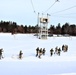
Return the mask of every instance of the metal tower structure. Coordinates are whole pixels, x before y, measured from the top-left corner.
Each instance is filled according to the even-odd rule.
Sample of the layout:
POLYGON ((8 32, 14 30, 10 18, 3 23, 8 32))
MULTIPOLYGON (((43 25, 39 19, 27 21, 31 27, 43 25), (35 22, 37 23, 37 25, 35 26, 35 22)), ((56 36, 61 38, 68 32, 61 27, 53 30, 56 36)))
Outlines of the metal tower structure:
MULTIPOLYGON (((38 20, 39 24, 38 22, 39 28, 39 39, 47 39, 48 33, 48 24, 49 22, 48 13, 46 17, 45 18, 43 14, 42 13, 42 17, 37 17, 40 18, 38 20)), ((39 16, 39 14, 37 15, 39 16)))

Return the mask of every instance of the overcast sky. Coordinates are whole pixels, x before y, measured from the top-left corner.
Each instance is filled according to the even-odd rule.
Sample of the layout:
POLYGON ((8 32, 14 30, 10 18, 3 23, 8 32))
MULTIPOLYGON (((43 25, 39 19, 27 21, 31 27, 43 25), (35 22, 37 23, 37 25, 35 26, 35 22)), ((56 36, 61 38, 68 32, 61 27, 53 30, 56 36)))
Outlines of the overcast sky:
POLYGON ((76 24, 76 0, 58 0, 61 2, 57 2, 54 4, 55 0, 0 0, 0 20, 7 21, 12 21, 16 22, 21 25, 21 24, 26 25, 36 25, 37 23, 37 15, 39 11, 40 15, 40 17, 43 12, 45 16, 47 13, 51 15, 52 16, 49 16, 50 21, 49 25, 53 24, 56 25, 59 23, 63 24, 67 22, 71 24, 76 24), (52 7, 51 6, 53 3, 54 5, 52 7), (49 10, 47 9, 50 8, 49 10), (33 12, 35 11, 36 13, 33 12), (66 10, 67 9, 69 10, 66 10), (64 10, 66 11, 63 11, 64 10))

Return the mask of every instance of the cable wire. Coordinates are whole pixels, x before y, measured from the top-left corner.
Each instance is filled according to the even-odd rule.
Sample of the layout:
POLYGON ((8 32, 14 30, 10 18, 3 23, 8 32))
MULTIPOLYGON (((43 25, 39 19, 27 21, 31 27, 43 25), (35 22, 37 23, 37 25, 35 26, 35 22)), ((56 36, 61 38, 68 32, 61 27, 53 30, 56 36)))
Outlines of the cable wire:
POLYGON ((76 7, 76 5, 74 6, 73 6, 63 10, 52 13, 50 14, 54 14, 66 11, 76 7))
POLYGON ((31 0, 31 4, 34 12, 37 16, 33 3, 33 1, 31 0))
POLYGON ((51 9, 55 4, 55 3, 60 1, 56 0, 48 9, 43 13, 45 13, 51 9))
POLYGON ((76 19, 76 16, 68 16, 58 15, 60 16, 56 15, 52 15, 51 17, 55 17, 62 18, 71 18, 76 19))

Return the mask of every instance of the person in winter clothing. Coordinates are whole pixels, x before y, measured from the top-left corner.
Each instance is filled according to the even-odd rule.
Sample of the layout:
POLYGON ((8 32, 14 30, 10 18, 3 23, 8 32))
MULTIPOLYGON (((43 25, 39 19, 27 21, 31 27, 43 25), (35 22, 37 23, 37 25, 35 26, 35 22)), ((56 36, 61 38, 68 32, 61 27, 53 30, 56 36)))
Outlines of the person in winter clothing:
POLYGON ((59 47, 58 52, 59 57, 60 55, 61 49, 59 47))
POLYGON ((4 57, 2 55, 3 49, 0 49, 0 59, 4 57))
POLYGON ((44 56, 46 51, 44 47, 43 52, 43 54, 44 56))
POLYGON ((19 55, 19 59, 22 59, 22 55, 23 55, 22 51, 20 49, 19 55))
POLYGON ((64 51, 64 47, 66 46, 62 45, 62 51, 64 51))
POLYGON ((64 52, 67 52, 68 50, 68 45, 65 45, 65 49, 64 52))
POLYGON ((40 47, 37 47, 36 52, 36 58, 38 56, 39 48, 40 47))
POLYGON ((50 55, 52 56, 54 51, 53 48, 50 50, 50 55))
POLYGON ((55 49, 55 50, 54 54, 58 54, 58 45, 55 49))
POLYGON ((42 52, 42 47, 39 51, 39 56, 37 57, 41 58, 42 52))

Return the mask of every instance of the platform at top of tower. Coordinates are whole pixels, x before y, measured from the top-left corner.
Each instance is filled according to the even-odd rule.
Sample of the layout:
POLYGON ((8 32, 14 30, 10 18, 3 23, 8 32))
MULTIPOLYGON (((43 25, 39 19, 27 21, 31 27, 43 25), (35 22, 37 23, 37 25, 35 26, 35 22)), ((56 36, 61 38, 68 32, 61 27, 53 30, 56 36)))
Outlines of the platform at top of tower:
POLYGON ((40 23, 48 23, 49 22, 49 18, 40 18, 40 23))

